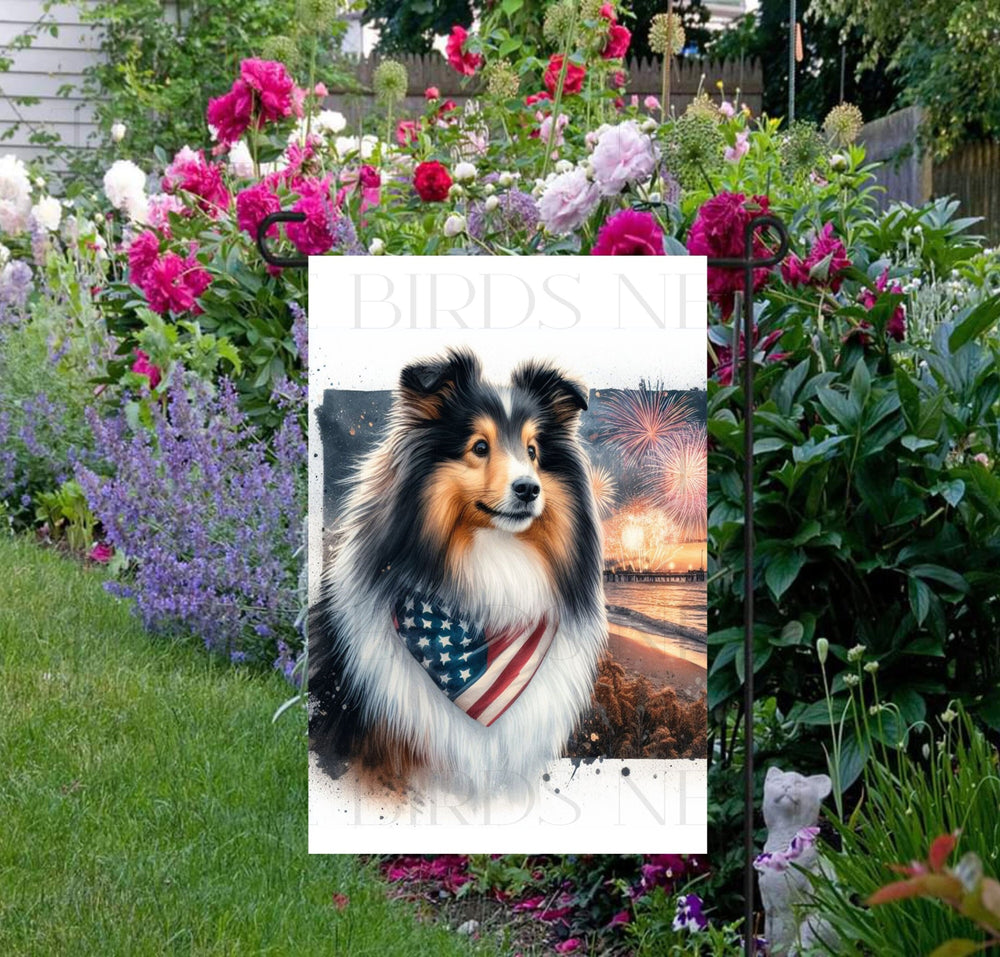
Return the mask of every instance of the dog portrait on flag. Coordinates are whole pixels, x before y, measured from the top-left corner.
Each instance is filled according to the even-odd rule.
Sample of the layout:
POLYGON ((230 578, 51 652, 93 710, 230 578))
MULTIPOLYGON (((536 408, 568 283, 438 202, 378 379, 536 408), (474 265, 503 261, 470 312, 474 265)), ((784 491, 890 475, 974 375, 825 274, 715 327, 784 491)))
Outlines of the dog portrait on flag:
POLYGON ((699 816, 706 749, 705 651, 706 406, 697 336, 682 328, 670 335, 634 308, 611 327, 613 303, 637 296, 648 312, 673 289, 672 279, 682 266, 689 276, 675 288, 697 298, 691 264, 658 266, 673 271, 644 286, 631 277, 614 299, 610 264, 588 264, 590 287, 570 276, 546 279, 539 262, 514 276, 497 263, 476 260, 462 273, 449 260, 428 275, 392 274, 393 263, 359 275, 335 260, 321 263, 340 277, 338 321, 324 324, 310 316, 311 365, 309 651, 310 850, 342 849, 341 826, 356 823, 350 847, 363 853, 385 847, 425 849, 417 832, 438 825, 434 848, 474 849, 467 825, 475 822, 480 849, 497 850, 502 819, 543 837, 533 847, 618 850, 644 841, 641 824, 673 827, 670 847, 700 847, 704 828, 699 816), (684 803, 699 812, 685 819, 684 803))

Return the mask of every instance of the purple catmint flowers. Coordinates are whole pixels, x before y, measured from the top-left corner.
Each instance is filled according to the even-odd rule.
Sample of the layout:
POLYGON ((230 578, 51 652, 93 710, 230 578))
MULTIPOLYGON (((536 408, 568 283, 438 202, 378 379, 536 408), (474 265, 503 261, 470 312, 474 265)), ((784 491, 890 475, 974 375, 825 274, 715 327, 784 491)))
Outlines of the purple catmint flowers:
POLYGON ((293 625, 298 608, 299 548, 305 505, 304 470, 306 447, 297 418, 291 414, 267 444, 253 435, 238 407, 235 389, 225 380, 216 388, 192 375, 176 375, 164 408, 150 403, 151 428, 129 428, 124 410, 109 418, 88 414, 96 443, 107 465, 99 470, 79 466, 76 474, 91 507, 104 526, 106 540, 130 559, 135 569, 130 581, 109 584, 109 589, 136 601, 136 610, 149 630, 170 636, 199 634, 206 646, 236 660, 275 660, 279 637, 295 648, 302 642, 293 625))

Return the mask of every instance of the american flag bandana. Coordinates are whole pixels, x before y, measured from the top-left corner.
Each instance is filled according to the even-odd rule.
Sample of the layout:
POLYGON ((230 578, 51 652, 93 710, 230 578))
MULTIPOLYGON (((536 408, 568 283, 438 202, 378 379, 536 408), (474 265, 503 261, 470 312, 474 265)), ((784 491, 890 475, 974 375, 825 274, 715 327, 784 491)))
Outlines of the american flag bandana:
POLYGON ((525 627, 490 633, 482 624, 464 617, 432 598, 414 594, 399 599, 394 610, 394 621, 398 633, 409 651, 446 695, 472 718, 487 726, 497 720, 525 689, 547 653, 558 626, 557 618, 553 614, 525 627))

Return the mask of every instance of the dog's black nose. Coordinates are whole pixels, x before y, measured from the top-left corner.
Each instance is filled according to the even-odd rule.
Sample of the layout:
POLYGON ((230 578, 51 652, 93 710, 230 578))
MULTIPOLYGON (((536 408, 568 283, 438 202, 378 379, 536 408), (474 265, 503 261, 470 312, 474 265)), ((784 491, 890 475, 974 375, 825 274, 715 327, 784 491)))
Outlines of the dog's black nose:
POLYGON ((517 480, 512 484, 512 489, 517 499, 525 503, 533 502, 538 496, 540 492, 540 485, 532 478, 525 477, 517 480))

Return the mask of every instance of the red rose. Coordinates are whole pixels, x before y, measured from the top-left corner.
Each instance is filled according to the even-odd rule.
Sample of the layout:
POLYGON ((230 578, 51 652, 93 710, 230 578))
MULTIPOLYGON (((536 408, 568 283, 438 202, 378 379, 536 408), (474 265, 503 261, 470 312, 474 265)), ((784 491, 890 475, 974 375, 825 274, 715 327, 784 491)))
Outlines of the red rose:
POLYGON ((447 198, 449 190, 452 184, 452 179, 447 170, 440 162, 434 161, 419 163, 415 170, 413 182, 416 190, 421 199, 426 202, 440 202, 447 198))
POLYGON ((462 26, 454 25, 446 45, 446 54, 448 62, 456 71, 463 75, 470 76, 474 74, 476 70, 483 62, 483 57, 478 54, 463 52, 463 47, 469 35, 462 26))
POLYGON ((526 96, 525 99, 525 105, 530 106, 542 101, 552 101, 552 96, 546 91, 540 91, 540 92, 526 96))
MULTIPOLYGON (((568 62, 563 87, 563 94, 575 94, 581 92, 587 68, 568 62)), ((544 74, 544 83, 550 94, 554 97, 563 65, 563 58, 561 54, 551 56, 549 63, 544 74)))
POLYGON ((610 28, 607 43, 601 55, 605 59, 615 59, 624 57, 629 47, 631 39, 631 32, 625 27, 614 23, 610 28))

